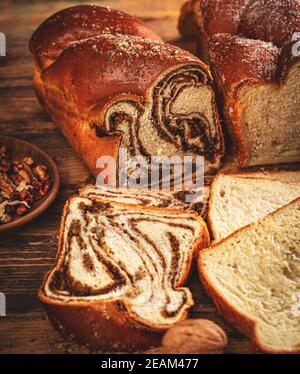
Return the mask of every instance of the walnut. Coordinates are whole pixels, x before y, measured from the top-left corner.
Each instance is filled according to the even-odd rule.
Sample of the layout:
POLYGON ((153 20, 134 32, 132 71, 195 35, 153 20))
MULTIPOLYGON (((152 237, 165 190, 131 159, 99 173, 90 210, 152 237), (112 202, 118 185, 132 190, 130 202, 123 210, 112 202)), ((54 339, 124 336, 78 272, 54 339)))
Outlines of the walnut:
POLYGON ((162 340, 162 346, 158 348, 147 351, 146 353, 167 354, 215 354, 222 353, 227 344, 227 338, 226 334, 220 326, 209 320, 201 319, 189 319, 176 324, 167 331, 162 340))
POLYGON ((18 175, 20 176, 21 180, 23 180, 27 183, 29 184, 31 181, 31 179, 27 171, 22 169, 20 171, 19 169, 18 175))
POLYGON ((34 168, 34 173, 39 179, 39 180, 43 181, 44 180, 48 177, 47 174, 47 167, 43 165, 39 165, 34 168))
POLYGON ((6 215, 5 213, 1 219, 1 223, 6 224, 12 221, 13 218, 12 217, 10 214, 6 213, 6 215))
POLYGON ((27 157, 24 157, 22 161, 26 163, 27 165, 32 166, 34 163, 34 159, 31 157, 29 156, 25 156, 27 157))
POLYGON ((13 161, 13 170, 16 174, 19 170, 23 169, 23 163, 19 161, 13 161))
POLYGON ((47 167, 43 165, 37 165, 35 168, 35 160, 30 156, 23 157, 22 161, 17 160, 13 161, 7 147, 0 145, 0 203, 2 204, 6 202, 5 206, 2 205, 0 221, 0 225, 8 223, 19 216, 26 214, 33 204, 47 194, 51 185, 51 178, 49 174, 47 174, 47 167))
POLYGON ((6 196, 10 196, 14 190, 14 185, 11 183, 10 182, 6 174, 0 172, 0 191, 4 191, 3 192, 6 196))
POLYGON ((0 158, 7 158, 8 156, 8 150, 6 146, 0 145, 0 158))

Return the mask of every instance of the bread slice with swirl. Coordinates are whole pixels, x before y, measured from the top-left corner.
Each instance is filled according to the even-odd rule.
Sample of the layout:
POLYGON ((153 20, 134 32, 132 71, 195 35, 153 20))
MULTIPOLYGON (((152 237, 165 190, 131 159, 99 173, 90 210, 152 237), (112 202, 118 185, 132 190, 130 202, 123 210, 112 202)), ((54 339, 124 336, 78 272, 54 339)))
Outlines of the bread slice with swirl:
POLYGON ((118 161, 121 149, 127 149, 128 157, 143 156, 148 160, 152 156, 205 157, 205 174, 215 173, 219 168, 224 149, 222 132, 216 106, 210 70, 206 65, 193 55, 177 47, 164 43, 156 33, 136 18, 115 10, 89 5, 69 8, 59 12, 43 22, 33 35, 30 42, 30 48, 35 60, 34 86, 42 104, 68 140, 90 169, 95 176, 99 173, 101 166, 97 166, 97 160, 102 156, 109 156, 118 161))
POLYGON ((201 217, 205 219, 207 215, 207 211, 210 186, 204 186, 193 191, 185 191, 149 190, 117 188, 107 186, 85 185, 79 192, 80 196, 91 198, 104 200, 110 202, 116 202, 135 205, 181 210, 185 211, 190 210, 196 211, 201 217), (191 201, 186 201, 188 196, 191 201))
POLYGON ((55 266, 47 275, 39 293, 40 298, 53 325, 65 334, 75 337, 77 341, 108 351, 127 351, 140 350, 159 344, 162 333, 172 325, 185 317, 193 302, 192 296, 189 290, 183 286, 189 273, 194 254, 209 243, 208 231, 202 218, 195 213, 166 209, 144 207, 103 201, 79 196, 75 196, 66 203, 62 220, 57 258, 55 266))

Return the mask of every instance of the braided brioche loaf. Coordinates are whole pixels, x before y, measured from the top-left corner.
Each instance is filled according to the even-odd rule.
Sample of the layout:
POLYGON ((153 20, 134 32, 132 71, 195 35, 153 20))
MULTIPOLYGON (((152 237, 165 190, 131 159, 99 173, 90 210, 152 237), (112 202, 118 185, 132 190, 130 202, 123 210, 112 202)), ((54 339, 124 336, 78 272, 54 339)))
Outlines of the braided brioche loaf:
POLYGON ((160 156, 187 155, 194 156, 201 155, 205 157, 205 170, 207 174, 215 172, 220 166, 220 161, 223 154, 223 140, 213 91, 211 74, 209 68, 197 58, 187 52, 163 42, 158 35, 145 25, 135 18, 118 11, 90 5, 82 5, 63 10, 46 20, 34 33, 30 42, 30 48, 35 60, 34 85, 38 96, 43 105, 70 143, 95 175, 100 172, 95 163, 100 156, 111 156, 117 160, 120 147, 125 148, 130 156, 160 156))
POLYGON ((162 208, 145 207, 105 201, 76 195, 68 201, 64 210, 61 227, 56 265, 47 275, 39 293, 40 298, 53 325, 63 333, 75 337, 79 342, 108 351, 141 350, 160 343, 161 334, 173 324, 183 319, 193 302, 192 296, 189 290, 183 287, 189 273, 193 257, 209 243, 209 235, 205 224, 201 217, 194 213, 162 208))
POLYGON ((200 54, 210 62, 224 107, 224 116, 229 132, 235 140, 237 161, 241 167, 281 163, 300 162, 300 64, 299 57, 292 53, 292 34, 300 30, 300 0, 191 0, 184 5, 179 22, 179 28, 183 34, 197 33, 200 54))

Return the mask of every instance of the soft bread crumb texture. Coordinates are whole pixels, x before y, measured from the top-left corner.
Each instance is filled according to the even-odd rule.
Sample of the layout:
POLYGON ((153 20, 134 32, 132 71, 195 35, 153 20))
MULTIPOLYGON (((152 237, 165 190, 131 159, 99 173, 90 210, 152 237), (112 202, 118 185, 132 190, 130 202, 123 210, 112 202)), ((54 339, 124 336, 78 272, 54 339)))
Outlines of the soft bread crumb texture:
POLYGON ((215 242, 219 241, 231 234, 240 228, 245 226, 258 220, 300 196, 300 184, 284 183, 279 181, 260 178, 254 178, 241 177, 233 175, 220 175, 213 181, 209 203, 208 215, 209 225, 215 242))
POLYGON ((252 337, 262 350, 272 352, 287 352, 300 351, 300 212, 300 198, 258 222, 239 231, 220 243, 213 246, 200 254, 200 268, 201 276, 208 288, 210 294, 214 294, 218 304, 227 305, 232 316, 236 315, 235 320, 238 328, 244 331, 243 324, 250 320, 254 322, 255 326, 252 337))
POLYGON ((299 128, 300 72, 299 56, 292 52, 293 43, 292 36, 300 27, 300 0, 190 0, 182 9, 179 24, 179 31, 197 34, 199 56, 207 57, 224 104, 223 109, 226 125, 236 145, 235 154, 238 165, 242 167, 296 163, 300 162, 300 132, 299 128))
POLYGON ((300 159, 300 63, 297 63, 290 71, 284 83, 280 86, 272 85, 245 85, 241 90, 239 94, 239 99, 244 109, 241 116, 241 127, 249 148, 248 159, 247 166, 274 164, 282 162, 294 162, 300 159))
POLYGON ((54 302, 71 303, 82 303, 109 302, 113 300, 122 300, 129 314, 135 319, 146 325, 156 325, 162 328, 170 325, 183 318, 186 312, 193 303, 190 291, 182 286, 189 272, 194 252, 202 240, 206 228, 203 220, 194 213, 186 213, 172 210, 144 209, 129 205, 111 204, 82 197, 74 197, 70 201, 64 223, 64 230, 59 258, 55 267, 50 273, 43 287, 44 294, 54 302))

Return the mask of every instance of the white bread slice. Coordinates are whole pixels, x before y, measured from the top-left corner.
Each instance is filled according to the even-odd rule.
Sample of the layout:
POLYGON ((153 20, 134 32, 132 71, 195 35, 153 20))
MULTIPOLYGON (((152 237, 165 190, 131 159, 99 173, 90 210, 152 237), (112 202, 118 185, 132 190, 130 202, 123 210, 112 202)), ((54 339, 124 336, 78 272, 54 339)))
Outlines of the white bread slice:
POLYGON ((194 254, 198 255, 198 251, 208 245, 209 237, 205 222, 200 216, 193 212, 184 212, 176 210, 144 207, 117 203, 109 203, 94 199, 76 196, 68 201, 64 209, 56 264, 46 277, 39 294, 50 319, 57 328, 76 337, 79 342, 107 350, 129 350, 144 349, 156 342, 158 336, 173 324, 184 319, 193 302, 191 292, 183 286, 189 274, 194 254))
POLYGON ((208 223, 212 235, 212 239, 216 242, 221 240, 240 228, 258 220, 300 196, 300 184, 283 183, 279 181, 260 178, 241 178, 233 174, 229 175, 224 175, 220 174, 214 180, 211 187, 208 212, 208 223))
POLYGON ((276 170, 266 170, 256 171, 250 172, 236 173, 233 175, 243 178, 261 178, 265 179, 276 180, 286 183, 300 183, 300 171, 291 171, 279 169, 274 169, 276 170))
POLYGON ((199 253, 198 266, 200 277, 207 292, 213 299, 218 309, 227 321, 243 333, 247 334, 261 350, 271 353, 300 353, 300 198, 294 201, 259 221, 241 229, 227 238, 199 253))

